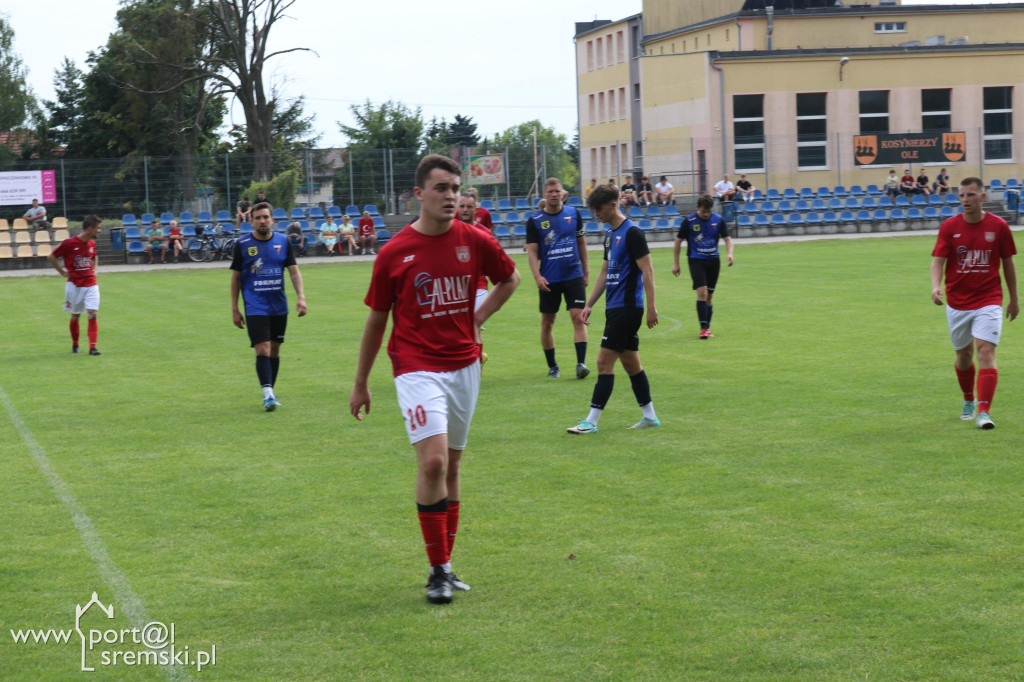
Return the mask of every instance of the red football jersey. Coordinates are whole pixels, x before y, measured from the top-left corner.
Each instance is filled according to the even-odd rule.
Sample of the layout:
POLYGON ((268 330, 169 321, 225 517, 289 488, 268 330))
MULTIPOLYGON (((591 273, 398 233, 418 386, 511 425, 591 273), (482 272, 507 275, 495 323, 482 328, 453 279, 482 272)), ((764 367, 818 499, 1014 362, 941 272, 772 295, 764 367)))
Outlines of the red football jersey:
POLYGON ((990 305, 1002 305, 1003 292, 1000 271, 1001 259, 1016 255, 1015 244, 1007 223, 1001 218, 988 212, 979 223, 966 222, 961 214, 948 219, 941 225, 933 256, 945 258, 945 285, 948 305, 957 310, 973 310, 990 305))
POLYGON ((53 255, 63 259, 65 269, 68 274, 68 281, 79 287, 85 287, 92 286, 97 284, 95 273, 94 260, 96 256, 96 247, 94 239, 86 242, 76 236, 65 240, 52 251, 53 255))
POLYGON ((374 222, 372 218, 360 218, 358 225, 359 233, 367 236, 375 234, 374 226, 375 226, 374 222))
POLYGON ((375 261, 370 287, 364 302, 375 311, 392 311, 392 332, 387 346, 395 376, 416 371, 454 371, 470 365, 480 356, 481 346, 475 340, 474 313, 475 284, 481 272, 495 282, 507 280, 515 270, 515 265, 495 239, 478 228, 454 219, 451 229, 442 235, 432 236, 425 235, 408 226, 390 239, 380 251, 375 261))
POLYGON ((493 224, 490 211, 482 207, 477 207, 475 217, 476 222, 486 227, 489 231, 493 232, 493 224))

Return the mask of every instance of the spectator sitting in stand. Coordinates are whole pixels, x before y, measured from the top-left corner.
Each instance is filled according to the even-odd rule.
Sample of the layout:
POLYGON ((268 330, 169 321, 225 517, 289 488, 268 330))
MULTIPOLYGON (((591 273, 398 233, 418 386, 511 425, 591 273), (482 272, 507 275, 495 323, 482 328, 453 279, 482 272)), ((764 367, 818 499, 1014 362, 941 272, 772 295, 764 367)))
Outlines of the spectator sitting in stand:
POLYGON ((933 193, 938 194, 943 194, 952 190, 949 184, 949 177, 946 168, 942 168, 937 176, 935 181, 932 186, 933 193))
POLYGON ((328 256, 333 256, 337 253, 335 249, 338 241, 338 231, 337 226, 333 222, 333 217, 327 216, 326 221, 319 227, 319 237, 320 243, 324 245, 328 256))
POLYGON ((38 199, 33 199, 31 208, 27 210, 23 217, 29 224, 33 228, 37 230, 49 228, 49 223, 46 219, 46 210, 44 206, 41 206, 38 199))
POLYGON ((916 180, 916 193, 927 196, 931 193, 931 188, 929 178, 925 173, 925 169, 922 168, 919 175, 916 180))
POLYGON ((651 184, 647 176, 643 176, 640 184, 638 187, 638 198, 641 204, 649 207, 654 201, 654 192, 651 184))
POLYGON ((889 173, 885 181, 884 186, 886 191, 886 195, 891 199, 894 199, 899 194, 900 188, 900 180, 893 168, 889 173))
POLYGON ((668 182, 666 176, 660 176, 660 182, 655 185, 656 196, 655 194, 657 203, 662 206, 674 203, 674 186, 668 182))
POLYGON ((745 174, 741 174, 741 178, 736 184, 737 191, 744 203, 749 202, 754 200, 754 194, 755 188, 747 178, 745 174))
POLYGON ((716 193, 716 197, 720 202, 724 203, 733 201, 736 193, 735 187, 729 179, 728 175, 724 174, 722 180, 715 184, 714 189, 716 193))
MULTIPOLYGON (((355 239, 355 234, 354 227, 351 223, 350 217, 347 214, 342 216, 342 223, 338 226, 339 242, 343 243, 348 245, 348 255, 352 256, 357 245, 355 239)), ((341 250, 340 244, 338 248, 340 254, 341 250)))
POLYGON ((916 186, 915 179, 912 175, 910 169, 906 169, 900 180, 900 190, 904 195, 909 196, 916 193, 916 186))
POLYGON ((369 243, 369 249, 368 253, 375 256, 376 229, 373 219, 368 211, 364 211, 358 224, 359 232, 359 241, 361 248, 361 252, 363 255, 367 254, 367 240, 369 243))
POLYGON ((291 245, 297 256, 306 256, 306 238, 302 230, 301 226, 297 221, 293 221, 289 225, 286 231, 286 235, 291 245))
POLYGON ((240 228, 242 222, 251 222, 251 205, 248 197, 244 196, 236 205, 236 219, 235 224, 236 230, 240 228))
POLYGON ((638 200, 636 194, 636 189, 631 176, 624 177, 624 183, 621 187, 619 201, 621 206, 631 206, 638 205, 638 200))
POLYGON ((153 251, 159 250, 161 257, 161 262, 165 263, 166 246, 164 233, 157 219, 153 219, 146 233, 146 243, 145 248, 149 256, 149 264, 154 264, 153 251))
POLYGON ((176 264, 179 259, 179 255, 184 245, 184 238, 177 220, 172 220, 169 225, 168 236, 168 245, 173 252, 173 258, 176 264))

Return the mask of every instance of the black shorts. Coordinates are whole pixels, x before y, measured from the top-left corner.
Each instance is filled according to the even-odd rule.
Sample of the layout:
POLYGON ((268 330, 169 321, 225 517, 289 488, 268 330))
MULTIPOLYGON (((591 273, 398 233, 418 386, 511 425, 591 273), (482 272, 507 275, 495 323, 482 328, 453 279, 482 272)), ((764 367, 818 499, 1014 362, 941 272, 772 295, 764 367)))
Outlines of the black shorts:
POLYGON ((714 292, 719 277, 721 262, 719 258, 709 259, 689 258, 688 262, 694 290, 706 286, 709 292, 714 292))
POLYGON ((252 347, 267 341, 279 343, 284 342, 288 316, 284 315, 267 316, 262 314, 257 316, 247 316, 246 321, 246 326, 250 339, 252 347))
POLYGON ((540 312, 546 314, 554 314, 559 311, 561 300, 564 296, 567 310, 572 309, 583 309, 586 304, 586 293, 584 279, 581 277, 576 279, 548 284, 550 291, 539 290, 540 299, 539 308, 540 312))
POLYGON ((619 353, 627 351, 638 351, 639 343, 638 332, 644 318, 644 308, 615 308, 606 310, 606 324, 600 346, 619 353))

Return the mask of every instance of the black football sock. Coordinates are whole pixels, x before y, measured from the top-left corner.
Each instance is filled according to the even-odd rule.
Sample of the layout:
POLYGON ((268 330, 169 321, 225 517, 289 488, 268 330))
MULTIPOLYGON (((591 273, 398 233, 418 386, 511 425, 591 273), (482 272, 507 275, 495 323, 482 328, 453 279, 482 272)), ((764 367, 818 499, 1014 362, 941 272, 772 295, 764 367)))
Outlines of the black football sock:
POLYGON ((708 329, 710 324, 708 312, 708 306, 707 302, 698 300, 696 306, 698 318, 701 329, 708 329))
POLYGON ((587 342, 586 341, 582 342, 576 342, 575 347, 577 358, 577 362, 581 364, 585 363, 586 354, 587 350, 587 342))
POLYGON ((545 357, 549 368, 552 368, 556 366, 555 357, 555 348, 545 349, 544 350, 545 357))
POLYGON ((270 358, 267 356, 256 355, 256 371, 261 387, 273 387, 273 372, 270 358))

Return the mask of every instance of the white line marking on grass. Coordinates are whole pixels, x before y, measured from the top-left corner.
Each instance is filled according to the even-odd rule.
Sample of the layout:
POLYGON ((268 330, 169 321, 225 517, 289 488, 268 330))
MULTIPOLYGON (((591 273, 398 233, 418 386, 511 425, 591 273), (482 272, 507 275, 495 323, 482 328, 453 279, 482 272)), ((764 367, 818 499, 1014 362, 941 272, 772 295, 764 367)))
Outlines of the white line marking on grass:
MULTIPOLYGON (((152 622, 140 600, 124 575, 113 562, 106 550, 100 537, 88 516, 60 476, 53 468, 42 446, 38 443, 1 386, 0 397, 8 417, 30 452, 35 463, 50 487, 69 513, 74 524, 78 531, 89 554, 97 566, 102 578, 113 591, 118 604, 122 606, 133 626, 141 629, 152 622)), ((189 680, 188 676, 182 667, 177 666, 161 666, 170 680, 189 680)))
POLYGON ((682 323, 680 320, 659 314, 659 325, 655 330, 647 330, 646 335, 650 336, 673 332, 682 328, 682 323), (673 327, 666 329, 660 323, 663 321, 669 321, 673 323, 673 327))

